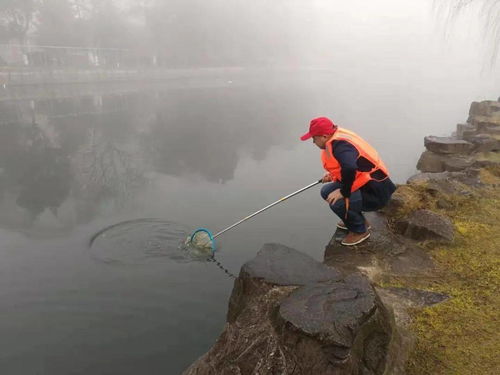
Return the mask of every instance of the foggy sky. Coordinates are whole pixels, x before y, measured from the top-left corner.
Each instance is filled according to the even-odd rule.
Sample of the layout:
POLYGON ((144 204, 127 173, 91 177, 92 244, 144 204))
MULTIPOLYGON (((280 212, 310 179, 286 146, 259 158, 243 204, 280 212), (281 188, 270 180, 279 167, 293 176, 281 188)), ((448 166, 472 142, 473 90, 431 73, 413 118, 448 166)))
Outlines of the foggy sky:
MULTIPOLYGON (((209 28, 204 31, 208 34, 218 31, 219 23, 227 23, 228 32, 238 32, 238 26, 256 27, 251 30, 254 36, 267 35, 275 45, 288 45, 296 59, 289 64, 328 65, 341 61, 361 59, 372 59, 393 65, 402 64, 411 67, 421 63, 422 59, 447 62, 458 58, 472 54, 478 57, 463 62, 481 66, 483 59, 493 47, 484 32, 484 20, 479 17, 476 6, 450 22, 448 8, 452 0, 353 0, 347 2, 343 0, 277 0, 270 2, 266 0, 211 0, 207 1, 189 0, 157 0, 156 3, 164 4, 169 11, 164 15, 166 23, 169 17, 182 17, 182 9, 203 6, 197 18, 195 12, 190 13, 190 18, 183 19, 195 32, 197 25, 204 21, 209 28)), ((148 5, 154 4, 156 0, 114 0, 124 13, 132 13, 135 19, 141 18, 137 8, 139 2, 148 5)))

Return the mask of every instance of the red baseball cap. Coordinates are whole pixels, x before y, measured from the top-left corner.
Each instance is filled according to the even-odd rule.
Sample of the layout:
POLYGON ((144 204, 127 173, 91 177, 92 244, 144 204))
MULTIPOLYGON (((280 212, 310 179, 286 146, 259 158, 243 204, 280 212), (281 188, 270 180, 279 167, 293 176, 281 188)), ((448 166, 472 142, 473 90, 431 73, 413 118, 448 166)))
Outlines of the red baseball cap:
POLYGON ((317 117, 319 118, 312 119, 310 123, 309 131, 299 138, 303 141, 307 140, 314 136, 325 135, 331 135, 336 131, 337 127, 331 120, 325 117, 317 117))

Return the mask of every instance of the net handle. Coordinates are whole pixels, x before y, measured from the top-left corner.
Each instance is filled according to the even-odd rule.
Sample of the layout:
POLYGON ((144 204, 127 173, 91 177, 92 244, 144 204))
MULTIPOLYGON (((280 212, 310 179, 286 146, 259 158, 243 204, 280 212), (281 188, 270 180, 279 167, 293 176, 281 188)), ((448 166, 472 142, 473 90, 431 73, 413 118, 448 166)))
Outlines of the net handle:
POLYGON ((244 218, 235 223, 219 232, 213 235, 213 240, 220 235, 242 223, 247 220, 284 201, 306 190, 323 182, 322 178, 320 180, 314 182, 288 195, 283 197, 276 201, 263 208, 244 218))

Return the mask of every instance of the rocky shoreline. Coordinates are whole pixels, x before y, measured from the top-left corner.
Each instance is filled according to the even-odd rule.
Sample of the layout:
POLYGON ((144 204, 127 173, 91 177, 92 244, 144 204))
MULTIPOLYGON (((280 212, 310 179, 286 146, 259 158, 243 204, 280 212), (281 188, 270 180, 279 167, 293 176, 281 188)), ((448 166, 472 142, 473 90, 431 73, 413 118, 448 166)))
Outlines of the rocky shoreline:
POLYGON ((500 101, 472 102, 467 123, 458 125, 453 137, 425 137, 425 149, 416 167, 422 172, 410 178, 406 185, 399 186, 385 212, 368 215, 372 228, 372 238, 354 249, 341 246, 339 240, 344 234, 338 229, 325 249, 323 264, 302 253, 279 244, 265 244, 255 258, 244 265, 235 281, 224 330, 212 348, 185 371, 184 375, 207 374, 355 374, 371 375, 407 373, 408 359, 414 349, 417 336, 412 325, 412 312, 452 300, 453 296, 432 290, 412 287, 408 280, 429 281, 442 275, 428 249, 434 246, 452 246, 461 235, 450 214, 462 201, 473 198, 481 189, 498 189, 500 166, 500 101), (394 280, 406 280, 397 285, 394 280))

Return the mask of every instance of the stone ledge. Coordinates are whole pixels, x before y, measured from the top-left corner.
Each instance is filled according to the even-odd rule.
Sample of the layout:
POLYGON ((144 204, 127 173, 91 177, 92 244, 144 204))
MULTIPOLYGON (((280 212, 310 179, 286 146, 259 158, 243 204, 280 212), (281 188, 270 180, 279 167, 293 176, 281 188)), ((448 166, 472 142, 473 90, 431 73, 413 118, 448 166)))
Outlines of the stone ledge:
POLYGON ((366 375, 401 374, 407 353, 402 349, 400 336, 395 326, 393 316, 382 303, 368 280, 358 273, 340 277, 340 272, 321 263, 295 250, 279 244, 265 244, 254 259, 243 265, 232 292, 227 325, 212 348, 185 371, 183 375, 206 374, 280 374, 291 373, 299 375, 322 374, 348 375, 361 373, 366 375), (304 276, 296 274, 302 261, 304 276))
POLYGON ((452 137, 444 137, 428 136, 424 138, 424 144, 427 150, 440 154, 467 154, 472 151, 473 145, 467 141, 452 137))
POLYGON ((263 246, 254 259, 244 264, 240 273, 240 277, 253 278, 261 279, 265 282, 277 285, 304 285, 324 281, 340 279, 340 273, 334 269, 316 261, 311 257, 286 246, 278 244, 270 243, 263 246))

